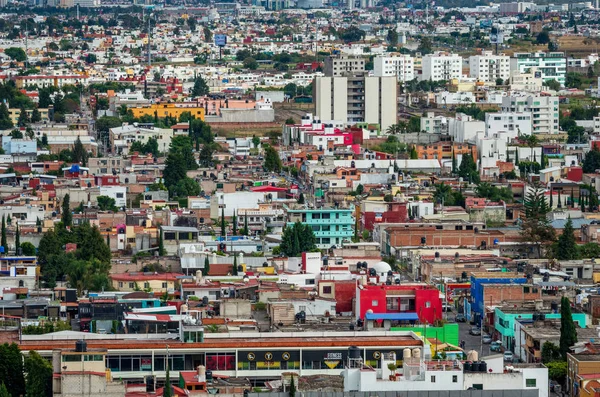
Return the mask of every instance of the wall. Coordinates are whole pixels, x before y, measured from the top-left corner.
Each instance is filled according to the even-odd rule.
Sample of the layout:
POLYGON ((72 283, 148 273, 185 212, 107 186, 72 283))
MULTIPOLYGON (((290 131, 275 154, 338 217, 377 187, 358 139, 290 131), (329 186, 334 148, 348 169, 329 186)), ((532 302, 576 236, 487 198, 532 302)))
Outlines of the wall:
POLYGON ((457 323, 450 323, 448 324, 444 324, 443 327, 436 327, 421 325, 423 326, 405 327, 393 327, 389 330, 394 331, 411 331, 421 336, 429 338, 436 338, 444 343, 448 343, 453 345, 458 346, 459 342, 459 327, 457 323))
POLYGON ((250 301, 246 300, 238 299, 222 299, 220 306, 220 312, 222 317, 229 318, 251 318, 251 305, 250 301))
POLYGON ((261 110, 253 109, 230 109, 220 108, 221 116, 206 116, 205 121, 208 123, 216 123, 214 124, 223 123, 269 123, 274 121, 274 109, 268 109, 261 110))

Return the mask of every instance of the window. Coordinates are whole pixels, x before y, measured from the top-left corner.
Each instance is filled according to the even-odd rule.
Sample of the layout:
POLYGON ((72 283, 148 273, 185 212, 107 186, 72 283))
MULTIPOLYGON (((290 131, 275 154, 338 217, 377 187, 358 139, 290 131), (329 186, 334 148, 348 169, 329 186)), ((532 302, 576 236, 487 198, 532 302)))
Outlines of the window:
POLYGON ((435 383, 436 381, 436 377, 435 376, 431 376, 431 383, 435 383))
POLYGON ((124 194, 123 196, 123 193, 116 193, 116 197, 119 198, 123 198, 124 194))
POLYGON ((129 284, 129 288, 134 288, 135 287, 135 283, 134 282, 130 282, 129 284))
POLYGON ((146 289, 150 288, 150 286, 148 282, 145 282, 144 285, 144 289, 146 289))
POLYGON ((332 292, 332 287, 330 286, 324 286, 322 292, 324 294, 331 294, 332 292))
POLYGON ((167 288, 167 282, 163 282, 162 284, 162 288, 167 288))
POLYGON ((473 389, 478 390, 483 390, 483 384, 474 384, 472 385, 473 389))
POLYGON ((118 285, 121 289, 123 286, 123 282, 119 282, 118 285))
POLYGON ((306 306, 299 306, 298 308, 301 313, 303 311, 306 312, 306 306))
POLYGON ((458 381, 458 377, 457 375, 453 375, 452 377, 452 381, 453 383, 457 383, 458 381))
POLYGON ((431 306, 431 302, 430 301, 426 301, 425 303, 425 307, 428 308, 432 307, 431 306))
POLYGON ((375 307, 378 306, 378 300, 372 300, 372 304, 371 305, 375 307))
POLYGON ((536 379, 534 378, 532 379, 526 379, 526 387, 536 387, 536 379))
POLYGON ((530 291, 530 287, 524 287, 524 293, 529 293, 530 291))

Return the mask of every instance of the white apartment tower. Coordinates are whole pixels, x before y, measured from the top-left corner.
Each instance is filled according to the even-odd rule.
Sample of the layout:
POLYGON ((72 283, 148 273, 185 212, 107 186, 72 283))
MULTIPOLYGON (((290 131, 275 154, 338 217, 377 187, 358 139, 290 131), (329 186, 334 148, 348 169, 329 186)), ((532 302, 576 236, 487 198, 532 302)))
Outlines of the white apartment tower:
POLYGON ((413 80, 415 78, 414 67, 414 61, 412 57, 408 55, 398 55, 394 56, 379 56, 374 59, 374 75, 379 77, 396 76, 399 82, 405 82, 413 80))
POLYGON ((350 124, 366 122, 367 123, 379 124, 383 131, 397 122, 397 84, 395 76, 377 77, 361 75, 349 75, 344 77, 316 77, 315 82, 315 101, 316 113, 324 120, 337 120, 350 124))
POLYGON ((462 77, 462 57, 457 54, 452 54, 443 52, 439 52, 435 54, 429 54, 422 57, 422 73, 421 80, 430 80, 434 81, 458 79, 462 77))
POLYGON ((532 134, 559 134, 559 101, 558 97, 548 96, 522 95, 523 96, 508 96, 503 98, 502 107, 502 112, 531 112, 532 134))
POLYGON ((469 65, 470 67, 469 76, 485 82, 494 82, 498 79, 502 79, 504 82, 510 78, 510 57, 505 55, 495 55, 490 51, 483 51, 481 55, 477 55, 469 57, 469 65))

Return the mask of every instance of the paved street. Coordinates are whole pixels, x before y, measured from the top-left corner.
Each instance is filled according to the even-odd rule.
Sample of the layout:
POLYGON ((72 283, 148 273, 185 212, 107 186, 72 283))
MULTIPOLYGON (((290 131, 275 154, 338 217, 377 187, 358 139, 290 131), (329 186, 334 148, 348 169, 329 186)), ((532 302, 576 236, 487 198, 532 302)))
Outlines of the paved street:
MULTIPOLYGON (((481 336, 474 336, 469 334, 469 329, 473 326, 468 322, 464 323, 459 323, 459 342, 464 339, 465 343, 465 352, 472 350, 478 351, 480 358, 482 354, 481 345, 481 336)), ((490 344, 483 344, 483 356, 489 355, 496 352, 490 352, 490 344)), ((452 320, 454 317, 454 313, 448 313, 449 320, 452 320)))

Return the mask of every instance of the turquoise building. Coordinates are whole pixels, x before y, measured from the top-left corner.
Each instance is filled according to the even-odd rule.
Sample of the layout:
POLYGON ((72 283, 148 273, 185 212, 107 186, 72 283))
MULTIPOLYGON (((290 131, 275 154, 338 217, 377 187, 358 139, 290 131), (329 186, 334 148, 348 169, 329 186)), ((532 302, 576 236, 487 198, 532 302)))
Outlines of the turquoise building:
MULTIPOLYGON (((517 310, 510 312, 504 311, 500 308, 495 308, 494 323, 495 330, 500 334, 500 339, 505 349, 513 351, 514 346, 515 328, 515 320, 533 320, 533 312, 526 312, 517 310)), ((578 323, 579 327, 586 328, 586 317, 585 313, 572 313, 573 320, 578 323)), ((561 314, 559 313, 544 313, 546 319, 561 319, 561 314)))
POLYGON ((346 240, 350 240, 354 234, 354 226, 353 209, 322 208, 318 209, 292 209, 286 208, 287 212, 287 225, 291 226, 298 221, 311 227, 315 235, 317 242, 317 247, 321 249, 325 249, 329 248, 333 245, 338 245, 346 240))

